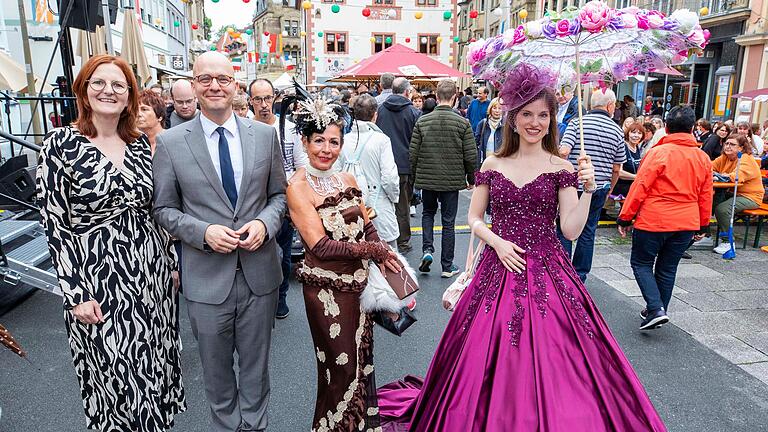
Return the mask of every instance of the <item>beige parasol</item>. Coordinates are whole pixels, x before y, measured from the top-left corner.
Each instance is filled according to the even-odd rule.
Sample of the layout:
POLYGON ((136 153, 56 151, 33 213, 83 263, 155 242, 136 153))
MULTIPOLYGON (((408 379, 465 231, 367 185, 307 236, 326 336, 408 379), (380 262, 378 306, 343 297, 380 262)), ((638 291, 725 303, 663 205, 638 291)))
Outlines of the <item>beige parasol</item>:
POLYGON ((139 83, 142 87, 146 85, 151 78, 151 73, 144 48, 144 44, 142 34, 138 24, 138 16, 131 12, 126 14, 124 18, 124 24, 121 57, 126 61, 133 66, 139 79, 139 83))
MULTIPOLYGON (((8 90, 16 92, 26 92, 27 86, 27 80, 24 66, 18 63, 7 54, 0 50, 0 90, 8 90)), ((35 77, 36 87, 35 92, 39 91, 42 80, 37 76, 35 77)), ((49 93, 54 89, 49 84, 43 84, 43 91, 49 93)))
POLYGON ((77 55, 81 58, 84 64, 90 57, 97 55, 107 53, 105 35, 103 26, 97 26, 96 31, 92 33, 82 30, 74 30, 78 33, 77 38, 78 42, 77 55), (89 43, 90 45, 90 53, 89 50, 89 43))

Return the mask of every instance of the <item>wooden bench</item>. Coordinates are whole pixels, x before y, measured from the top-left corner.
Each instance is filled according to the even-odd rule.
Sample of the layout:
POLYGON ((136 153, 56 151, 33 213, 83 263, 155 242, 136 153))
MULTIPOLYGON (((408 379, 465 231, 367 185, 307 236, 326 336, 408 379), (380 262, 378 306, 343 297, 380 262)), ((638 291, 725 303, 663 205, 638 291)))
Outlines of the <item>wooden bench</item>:
POLYGON ((761 234, 763 221, 768 215, 768 203, 761 203, 760 208, 756 209, 746 210, 742 212, 746 225, 745 229, 744 248, 746 248, 747 238, 748 240, 749 229, 752 218, 757 218, 757 229, 753 246, 754 248, 758 248, 761 234))

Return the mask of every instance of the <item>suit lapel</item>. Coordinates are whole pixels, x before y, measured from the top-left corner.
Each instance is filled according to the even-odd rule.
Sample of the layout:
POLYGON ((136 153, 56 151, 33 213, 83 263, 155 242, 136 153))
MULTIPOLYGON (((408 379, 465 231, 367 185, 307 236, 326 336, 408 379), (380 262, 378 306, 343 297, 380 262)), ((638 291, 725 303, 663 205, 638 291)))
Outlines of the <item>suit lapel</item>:
POLYGON ((241 206, 249 184, 251 179, 251 175, 256 153, 256 146, 252 124, 241 121, 237 116, 235 116, 239 131, 243 162, 243 173, 239 190, 237 204, 235 211, 235 215, 241 206))
POLYGON ((210 153, 208 150, 204 132, 200 121, 199 116, 189 122, 190 126, 187 130, 186 141, 191 153, 197 162, 206 178, 211 185, 230 210, 234 210, 223 188, 221 180, 214 167, 210 153))

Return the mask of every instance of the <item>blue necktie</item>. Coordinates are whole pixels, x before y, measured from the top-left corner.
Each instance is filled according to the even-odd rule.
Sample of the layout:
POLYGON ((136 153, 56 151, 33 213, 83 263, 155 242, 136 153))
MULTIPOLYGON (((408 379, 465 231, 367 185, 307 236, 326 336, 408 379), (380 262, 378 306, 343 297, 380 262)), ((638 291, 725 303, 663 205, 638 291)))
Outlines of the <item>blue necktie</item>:
POLYGON ((233 209, 236 207, 237 199, 237 191, 235 183, 234 173, 229 150, 228 142, 224 133, 225 128, 219 126, 216 130, 219 135, 219 141, 218 145, 220 166, 222 183, 224 190, 232 205, 233 209))

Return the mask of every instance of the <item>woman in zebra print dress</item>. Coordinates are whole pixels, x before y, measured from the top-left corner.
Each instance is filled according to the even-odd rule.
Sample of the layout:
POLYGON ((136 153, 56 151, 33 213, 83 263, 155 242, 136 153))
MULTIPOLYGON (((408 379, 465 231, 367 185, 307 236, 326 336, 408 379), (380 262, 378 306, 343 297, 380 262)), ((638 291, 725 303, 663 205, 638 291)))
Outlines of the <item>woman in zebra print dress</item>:
POLYGON ((174 324, 175 305, 172 277, 175 259, 167 234, 156 226, 150 214, 153 190, 150 147, 146 137, 136 130, 135 121, 138 104, 137 84, 129 67, 122 59, 105 55, 94 57, 84 65, 73 86, 77 99, 79 118, 73 125, 52 131, 46 138, 39 159, 37 185, 43 223, 64 299, 65 319, 75 370, 80 383, 87 428, 105 431, 147 432, 164 431, 173 425, 174 415, 186 409, 181 379, 178 332, 174 324))

